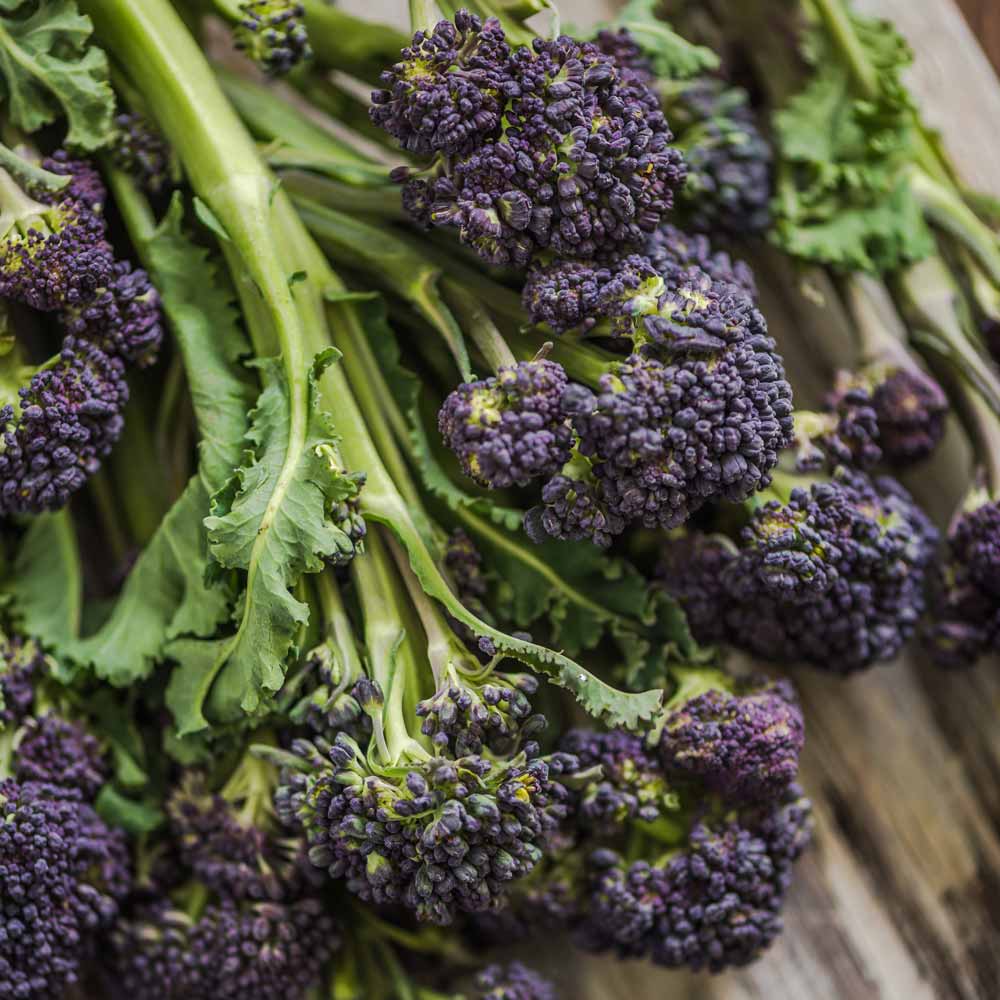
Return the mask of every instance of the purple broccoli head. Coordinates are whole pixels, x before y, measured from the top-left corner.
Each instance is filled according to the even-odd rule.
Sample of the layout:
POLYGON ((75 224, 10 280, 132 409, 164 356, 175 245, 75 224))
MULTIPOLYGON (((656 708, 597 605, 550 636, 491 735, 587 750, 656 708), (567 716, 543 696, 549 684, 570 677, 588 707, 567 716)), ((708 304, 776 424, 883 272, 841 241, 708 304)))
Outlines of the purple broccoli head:
POLYGON ((439 413, 439 428, 446 444, 458 458, 465 473, 483 486, 498 489, 525 484, 533 478, 550 476, 559 471, 570 457, 572 433, 562 411, 561 400, 567 384, 566 374, 560 366, 547 360, 538 360, 501 368, 495 377, 462 384, 448 396, 439 413))
POLYGON ((372 92, 371 120, 397 139, 404 149, 421 156, 441 153, 447 156, 466 155, 482 142, 499 137, 506 101, 518 91, 511 74, 510 51, 498 19, 490 18, 484 22, 464 9, 456 13, 454 23, 442 19, 431 32, 417 31, 410 46, 402 50, 399 62, 380 76, 385 89, 372 92))
POLYGON ((472 990, 463 994, 468 1000, 556 1000, 556 993, 552 984, 536 972, 519 962, 515 961, 505 965, 493 964, 480 971, 475 977, 472 990))
POLYGON ((49 712, 36 719, 28 719, 16 749, 15 776, 20 782, 47 783, 65 788, 77 790, 85 801, 93 801, 110 775, 99 741, 78 723, 67 720, 49 712))
POLYGON ((243 0, 239 5, 239 17, 234 26, 234 43, 236 48, 244 52, 262 70, 270 76, 285 75, 301 63, 311 58, 312 52, 304 20, 304 8, 295 0, 243 0))
POLYGON ((122 411, 129 395, 122 360, 107 355, 97 346, 68 335, 55 365, 39 370, 19 393, 19 412, 10 404, 0 408, 0 424, 3 428, 3 451, 0 455, 0 507, 6 513, 30 513, 58 509, 94 473, 119 436, 123 426, 122 411))
POLYGON ((650 260, 654 268, 661 273, 669 271, 671 267, 685 269, 695 266, 708 274, 714 281, 735 286, 744 292, 752 300, 756 301, 758 293, 753 271, 744 261, 732 259, 727 252, 714 250, 706 234, 688 234, 670 224, 661 224, 649 237, 642 251, 650 260))
POLYGON ((171 186, 172 178, 171 155, 170 148, 165 139, 146 118, 134 113, 124 113, 115 118, 116 136, 110 152, 116 166, 135 180, 143 190, 153 195, 157 195, 171 186))

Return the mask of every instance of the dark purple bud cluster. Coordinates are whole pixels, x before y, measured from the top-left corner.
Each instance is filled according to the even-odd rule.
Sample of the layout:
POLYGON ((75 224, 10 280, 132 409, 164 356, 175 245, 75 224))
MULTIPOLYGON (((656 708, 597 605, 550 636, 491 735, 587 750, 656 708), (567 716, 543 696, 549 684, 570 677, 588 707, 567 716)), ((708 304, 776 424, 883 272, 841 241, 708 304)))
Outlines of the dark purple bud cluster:
POLYGON ((465 992, 464 997, 468 1000, 556 1000, 557 995, 552 984, 533 970, 516 961, 505 965, 493 964, 480 971, 475 977, 472 990, 465 992))
POLYGON ((833 392, 827 400, 828 409, 843 419, 851 420, 851 414, 865 409, 869 410, 876 429, 877 445, 886 462, 893 467, 907 466, 928 457, 935 449, 943 436, 945 421, 949 408, 947 397, 937 382, 915 366, 905 368, 893 365, 873 364, 853 373, 839 372, 833 392))
POLYGON ((795 467, 798 472, 831 471, 842 465, 869 471, 882 460, 878 420, 869 395, 863 387, 853 387, 839 394, 835 406, 824 412, 800 411, 795 414, 795 467))
POLYGON ((389 90, 374 94, 373 119, 413 150, 446 154, 435 161, 427 178, 398 175, 405 183, 404 202, 420 222, 457 228, 461 239, 487 261, 525 267, 537 252, 548 251, 562 257, 588 258, 638 245, 673 205, 673 194, 686 178, 683 157, 670 144, 672 135, 655 96, 635 72, 624 72, 598 46, 562 36, 510 52, 498 24, 482 24, 462 11, 453 25, 443 21, 430 34, 418 33, 404 57, 385 77, 389 90))
POLYGON ((30 711, 34 697, 34 687, 46 670, 46 657, 35 641, 17 636, 9 637, 0 632, 0 729, 7 726, 18 726, 30 711))
POLYGON ((598 32, 594 39, 595 43, 603 53, 612 59, 623 75, 634 79, 647 86, 654 84, 655 77, 648 59, 629 31, 623 27, 616 30, 605 29, 598 32))
POLYGON ((705 819, 695 823, 683 847, 668 852, 660 859, 631 861, 609 849, 596 850, 589 861, 592 872, 584 906, 585 917, 575 936, 583 946, 597 951, 613 950, 624 957, 646 956, 664 967, 717 971, 750 963, 772 943, 781 930, 780 913, 791 878, 793 864, 811 837, 811 807, 794 785, 782 801, 742 812, 734 818, 705 819))
POLYGON ((499 489, 526 484, 532 479, 551 476, 560 470, 569 458, 573 436, 560 405, 567 383, 566 374, 560 366, 547 360, 537 360, 500 368, 495 377, 462 384, 447 397, 439 413, 439 428, 446 444, 458 458, 465 473, 481 485, 499 489))
POLYGON ((432 31, 417 31, 410 46, 401 50, 400 61, 380 76, 385 89, 372 92, 371 120, 399 141, 403 148, 419 156, 433 155, 460 156, 469 153, 484 141, 495 141, 500 134, 506 102, 519 91, 510 71, 510 48, 497 18, 483 20, 461 9, 452 21, 440 21, 432 31))
POLYGON ((109 773, 102 749, 96 738, 77 723, 48 712, 37 718, 28 719, 17 740, 14 775, 21 782, 47 783, 79 791, 84 800, 93 801, 108 778, 109 773))
POLYGON ((541 493, 541 506, 533 508, 527 512, 524 523, 525 531, 532 540, 539 544, 548 537, 564 540, 588 540, 602 548, 609 547, 614 537, 622 533, 626 526, 626 521, 605 499, 598 483, 591 476, 584 480, 563 475, 557 475, 544 484, 541 493))
POLYGON ((0 990, 9 997, 63 997, 80 982, 83 968, 95 953, 100 935, 112 926, 129 880, 124 833, 108 828, 76 790, 35 782, 21 783, 10 779, 0 782, 0 990))
POLYGON ((243 818, 238 809, 219 795, 208 791, 202 775, 191 772, 172 793, 167 804, 171 832, 179 860, 200 883, 218 896, 231 899, 280 901, 294 895, 300 879, 297 863, 298 845, 293 839, 274 834, 243 818))
POLYGON ((756 678, 735 682, 733 691, 715 688, 684 701, 668 713, 659 746, 662 764, 669 775, 692 777, 730 803, 776 799, 796 779, 805 732, 803 714, 794 689, 788 681, 756 678))
POLYGON ((502 673, 487 667, 477 670, 453 670, 433 695, 417 704, 415 713, 422 719, 421 732, 432 739, 434 745, 457 757, 481 754, 485 748, 494 753, 508 753, 523 741, 539 733, 545 726, 545 718, 533 713, 529 697, 537 691, 537 679, 531 674, 502 673))
POLYGON ((355 678, 347 670, 334 644, 324 643, 310 651, 304 666, 305 676, 300 687, 303 692, 289 711, 290 719, 297 724, 307 726, 314 734, 332 741, 341 730, 361 742, 366 742, 372 731, 370 718, 363 712, 353 693, 355 678))
POLYGON ((275 800, 282 821, 303 829, 308 839, 310 860, 368 903, 405 905, 421 919, 446 925, 460 912, 481 912, 503 905, 507 884, 531 871, 543 854, 547 838, 565 814, 565 791, 549 772, 566 766, 565 758, 529 758, 526 753, 495 762, 481 757, 415 759, 390 768, 373 768, 363 750, 342 733, 334 743, 297 741, 292 749, 303 759, 305 770, 286 770, 275 800))
MULTIPOLYGON (((71 178, 69 184, 55 198, 66 198, 80 203, 93 213, 101 215, 107 200, 107 191, 99 172, 89 161, 74 159, 65 150, 57 150, 52 155, 42 160, 41 166, 50 173, 71 178)), ((41 192, 38 196, 42 202, 54 202, 54 197, 46 192, 41 192)))
POLYGON ((116 166, 135 180, 143 190, 156 196, 172 185, 172 169, 170 148, 165 139, 148 120, 141 115, 133 113, 123 113, 115 118, 115 137, 109 152, 116 166))
POLYGON ((688 234, 672 225, 663 224, 650 235, 643 250, 655 269, 661 273, 669 272, 671 266, 683 269, 698 267, 717 282, 734 285, 755 301, 758 295, 755 277, 749 265, 741 260, 735 260, 724 251, 714 249, 706 235, 698 233, 688 234))
POLYGON ((56 364, 38 371, 20 392, 18 413, 10 403, 0 408, 0 425, 3 435, 3 450, 0 454, 0 510, 4 513, 31 513, 60 508, 97 468, 121 433, 123 424, 122 411, 129 395, 123 362, 91 343, 67 336, 56 364))
POLYGON ((719 79, 701 78, 667 101, 667 110, 688 164, 687 183, 678 195, 678 208, 687 217, 690 227, 698 231, 725 232, 740 236, 762 233, 769 228, 773 154, 769 144, 756 125, 747 94, 740 88, 728 87, 719 79))
POLYGON ((691 626, 702 639, 722 639, 761 657, 788 663, 804 661, 837 673, 848 673, 894 657, 913 632, 924 608, 924 581, 937 542, 937 531, 905 490, 890 478, 869 479, 861 473, 840 469, 832 480, 793 490, 787 505, 773 500, 754 511, 738 550, 706 537, 693 553, 710 561, 710 573, 691 565, 689 573, 667 572, 664 583, 688 610, 691 626), (689 601, 689 580, 694 596, 689 601))
POLYGON ((978 496, 979 503, 973 502, 956 520, 949 534, 947 555, 936 569, 932 590, 931 621, 924 633, 924 641, 935 663, 945 669, 972 667, 981 657, 1000 651, 1000 504, 978 496))
POLYGON ((585 828, 602 836, 612 835, 624 829, 629 822, 638 820, 653 824, 663 815, 676 810, 677 803, 656 754, 647 750, 644 737, 621 730, 605 732, 576 729, 568 732, 560 742, 560 750, 577 759, 580 773, 593 769, 596 775, 575 790, 574 801, 577 819, 585 828))
POLYGON ((194 918, 163 900, 141 903, 116 924, 111 934, 111 956, 103 961, 107 988, 112 998, 154 1000, 302 1000, 317 984, 324 966, 341 943, 336 924, 316 898, 288 902, 258 902, 239 904, 232 901, 211 902, 194 918))
MULTIPOLYGON (((770 483, 770 473, 791 432, 791 390, 772 342, 763 331, 746 333, 745 328, 718 352, 698 352, 669 363, 641 355, 631 356, 602 378, 599 394, 574 399, 572 421, 581 453, 591 461, 601 496, 609 510, 626 522, 637 521, 648 527, 672 528, 681 525, 708 500, 723 499, 738 503, 770 483)), ((709 336, 730 337, 734 333, 720 324, 709 336)))
POLYGON ((163 330, 159 296, 143 269, 134 269, 128 261, 118 261, 114 265, 106 285, 97 289, 87 301, 64 308, 61 317, 64 328, 70 336, 88 341, 110 355, 141 367, 147 367, 155 361, 163 338, 163 330))
POLYGON ((278 76, 286 74, 299 64, 311 58, 312 52, 304 20, 304 10, 301 4, 292 0, 247 0, 239 4, 239 18, 234 27, 234 45, 243 52, 262 70, 269 75, 278 76))

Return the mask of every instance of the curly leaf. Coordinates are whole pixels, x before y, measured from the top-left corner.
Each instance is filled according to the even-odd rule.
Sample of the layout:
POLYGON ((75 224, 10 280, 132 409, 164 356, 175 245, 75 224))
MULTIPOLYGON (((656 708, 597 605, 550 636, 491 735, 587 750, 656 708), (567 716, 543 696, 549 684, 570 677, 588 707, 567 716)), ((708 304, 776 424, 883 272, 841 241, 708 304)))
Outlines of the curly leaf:
POLYGON ((88 17, 80 15, 75 0, 45 0, 41 2, 5 0, 0 15, 0 94, 6 100, 9 117, 15 126, 31 134, 64 114, 69 122, 65 143, 84 152, 93 152, 106 144, 112 135, 115 101, 108 79, 108 60, 103 50, 91 44, 92 23, 88 17))
POLYGON ((168 654, 180 662, 171 677, 167 697, 182 736, 206 727, 208 705, 212 718, 229 722, 258 709, 262 698, 279 689, 300 628, 308 622, 308 607, 291 593, 303 574, 321 571, 325 559, 343 551, 346 537, 328 516, 329 508, 356 487, 330 460, 336 442, 326 414, 320 408, 316 381, 324 368, 335 360, 336 352, 331 349, 317 356, 310 370, 308 420, 304 429, 293 426, 288 387, 281 364, 272 359, 259 363, 264 387, 251 418, 247 462, 213 498, 212 515, 205 519, 211 555, 221 567, 245 574, 245 587, 235 610, 235 634, 205 644, 184 640, 168 646, 168 654))

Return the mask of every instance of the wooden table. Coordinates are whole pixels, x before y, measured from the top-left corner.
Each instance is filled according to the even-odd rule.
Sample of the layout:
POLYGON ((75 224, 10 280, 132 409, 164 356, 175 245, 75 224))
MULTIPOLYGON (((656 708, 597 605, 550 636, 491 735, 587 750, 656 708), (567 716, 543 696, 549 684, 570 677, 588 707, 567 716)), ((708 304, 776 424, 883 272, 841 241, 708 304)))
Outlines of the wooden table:
MULTIPOLYGON (((801 778, 815 804, 817 827, 814 847, 801 861, 786 912, 787 931, 764 958, 746 970, 713 978, 587 958, 560 941, 538 942, 540 957, 559 970, 564 1000, 744 1000, 923 1000, 931 998, 1000 999, 1000 663, 988 663, 969 673, 944 675, 910 654, 898 662, 846 681, 803 670, 795 674, 807 712, 808 734, 801 778)), ((1000 196, 1000 83, 953 0, 865 0, 859 5, 895 19, 919 55, 912 82, 932 123, 941 128, 954 158, 970 184, 1000 196)), ((806 366, 801 348, 782 336, 787 329, 809 330, 810 307, 771 271, 764 310, 786 353, 799 399, 810 405, 822 387, 815 355, 806 366)), ((910 486, 942 523, 967 477, 967 457, 957 430, 952 427, 944 455, 908 480, 910 486)), ((608 8, 598 0, 560 0, 559 5, 565 23, 590 24, 608 8)), ((371 18, 402 20, 403 0, 349 0, 344 6, 371 18)), ((818 344, 818 354, 829 359, 831 346, 818 344)), ((1000 0, 982 0, 995 15, 1000 0)))
POLYGON ((994 0, 957 0, 980 44, 995 65, 1000 70, 1000 5, 994 0))

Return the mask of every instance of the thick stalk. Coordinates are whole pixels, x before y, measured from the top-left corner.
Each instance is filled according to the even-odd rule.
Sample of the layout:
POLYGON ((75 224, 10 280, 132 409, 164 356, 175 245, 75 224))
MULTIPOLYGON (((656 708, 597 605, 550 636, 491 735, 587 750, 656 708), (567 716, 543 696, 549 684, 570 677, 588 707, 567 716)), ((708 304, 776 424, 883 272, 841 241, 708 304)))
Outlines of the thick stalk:
POLYGON ((904 368, 912 368, 915 363, 905 345, 906 329, 895 310, 890 294, 882 282, 868 275, 856 272, 848 276, 842 283, 842 291, 851 316, 859 345, 862 364, 883 363, 895 365, 904 368))
POLYGON ((509 367, 516 364, 516 358, 488 312, 478 298, 459 283, 447 278, 443 283, 443 289, 448 300, 455 312, 460 325, 465 333, 470 337, 495 373, 502 367, 509 367))
POLYGON ((131 541, 126 533, 107 470, 102 469, 88 479, 88 487, 98 515, 103 535, 102 540, 108 547, 115 566, 123 566, 131 551, 131 541))
POLYGON ((441 10, 435 0, 409 0, 409 9, 410 25, 413 33, 419 31, 430 32, 443 17, 441 10))
POLYGON ((966 383, 962 388, 962 407, 973 441, 977 464, 984 481, 983 485, 990 501, 995 502, 1000 501, 1000 418, 977 391, 966 383))
MULTIPOLYGON (((333 571, 328 570, 316 575, 315 584, 323 618, 323 625, 327 638, 333 643, 344 662, 344 675, 348 684, 364 675, 364 670, 356 643, 353 625, 349 617, 333 571)), ((346 683, 340 690, 346 689, 346 683)))

